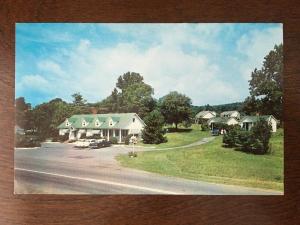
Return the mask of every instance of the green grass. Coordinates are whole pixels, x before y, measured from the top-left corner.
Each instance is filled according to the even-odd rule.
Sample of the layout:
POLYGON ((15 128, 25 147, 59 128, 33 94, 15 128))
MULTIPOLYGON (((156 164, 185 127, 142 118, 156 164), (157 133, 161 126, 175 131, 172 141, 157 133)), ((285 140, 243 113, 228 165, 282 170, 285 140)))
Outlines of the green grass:
POLYGON ((211 136, 210 135, 209 131, 201 131, 201 129, 200 125, 192 125, 192 129, 189 131, 182 131, 186 129, 180 128, 181 132, 175 132, 167 133, 166 136, 168 140, 168 142, 159 144, 148 144, 138 143, 138 146, 150 147, 161 148, 166 148, 182 146, 190 144, 200 140, 205 137, 211 136))
POLYGON ((159 150, 144 152, 139 152, 137 158, 130 158, 126 155, 119 155, 117 158, 123 166, 134 168, 166 175, 180 177, 195 180, 200 180, 212 182, 236 185, 279 190, 283 190, 283 132, 281 128, 271 138, 273 153, 265 155, 255 155, 222 147, 222 137, 218 137, 211 142, 203 145, 184 149, 164 150, 159 150))

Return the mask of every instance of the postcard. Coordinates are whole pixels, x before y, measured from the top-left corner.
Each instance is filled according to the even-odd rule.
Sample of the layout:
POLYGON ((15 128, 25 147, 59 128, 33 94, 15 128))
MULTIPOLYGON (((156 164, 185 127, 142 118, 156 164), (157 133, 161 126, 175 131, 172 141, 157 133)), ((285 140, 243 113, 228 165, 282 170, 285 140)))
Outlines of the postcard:
POLYGON ((86 194, 113 195, 117 194, 142 195, 283 195, 284 185, 283 156, 284 149, 283 110, 283 25, 277 23, 16 23, 15 93, 15 139, 14 162, 15 179, 14 188, 15 194, 86 194))

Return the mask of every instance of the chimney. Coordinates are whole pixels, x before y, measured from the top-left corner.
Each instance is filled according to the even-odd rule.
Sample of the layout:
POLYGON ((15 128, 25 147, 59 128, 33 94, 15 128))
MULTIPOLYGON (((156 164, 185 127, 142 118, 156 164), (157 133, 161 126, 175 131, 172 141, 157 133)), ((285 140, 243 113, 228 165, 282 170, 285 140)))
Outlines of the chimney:
POLYGON ((92 114, 97 114, 97 110, 98 112, 97 108, 93 107, 91 107, 90 110, 92 114))

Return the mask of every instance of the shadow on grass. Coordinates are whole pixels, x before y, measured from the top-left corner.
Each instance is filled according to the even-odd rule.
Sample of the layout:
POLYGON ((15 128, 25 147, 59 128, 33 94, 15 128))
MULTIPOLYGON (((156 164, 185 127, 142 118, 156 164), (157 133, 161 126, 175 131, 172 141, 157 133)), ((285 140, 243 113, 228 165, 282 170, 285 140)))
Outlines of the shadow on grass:
POLYGON ((177 128, 179 129, 173 128, 166 128, 166 132, 168 133, 172 133, 176 132, 180 133, 181 132, 190 132, 193 130, 190 128, 177 128))
POLYGON ((272 153, 270 152, 264 152, 260 150, 252 148, 250 149, 246 149, 240 146, 230 146, 223 144, 222 147, 236 151, 242 152, 247 154, 258 155, 267 155, 272 153))

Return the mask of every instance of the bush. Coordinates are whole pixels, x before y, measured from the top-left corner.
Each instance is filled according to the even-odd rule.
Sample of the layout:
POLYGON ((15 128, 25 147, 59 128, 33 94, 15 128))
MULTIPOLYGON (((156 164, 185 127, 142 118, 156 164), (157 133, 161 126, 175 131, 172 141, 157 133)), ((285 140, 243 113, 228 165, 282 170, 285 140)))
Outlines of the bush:
POLYGON ((67 134, 63 135, 59 135, 52 138, 52 141, 55 142, 64 142, 68 140, 69 139, 69 135, 67 134))
POLYGON ((229 126, 227 130, 226 131, 226 132, 223 137, 223 143, 226 145, 224 146, 231 147, 235 147, 237 145, 238 141, 238 135, 241 130, 240 126, 236 125, 238 126, 229 126))
POLYGON ((15 143, 15 147, 39 147, 41 146, 40 139, 39 141, 38 137, 31 135, 18 135, 17 133, 15 143))
POLYGON ((110 137, 110 140, 112 144, 117 144, 118 143, 118 139, 115 137, 110 137))
POLYGON ((253 136, 251 131, 245 131, 241 130, 243 131, 239 131, 237 137, 237 144, 239 144, 242 148, 242 150, 247 152, 251 152, 253 144, 254 144, 253 136))
POLYGON ((270 125, 267 121, 261 119, 253 126, 252 130, 255 148, 255 151, 260 154, 265 154, 269 152, 269 141, 271 137, 272 133, 271 131, 272 129, 270 125))
POLYGON ((226 146, 230 147, 234 147, 239 146, 241 147, 243 151, 250 152, 257 154, 264 154, 269 153, 272 149, 270 146, 269 141, 271 137, 271 126, 264 120, 260 120, 252 127, 251 131, 247 131, 243 130, 238 126, 233 126, 228 127, 228 131, 227 134, 225 134, 223 138, 223 142, 226 146))
POLYGON ((128 154, 129 157, 137 157, 137 153, 132 151, 131 150, 128 154))
POLYGON ((209 129, 209 127, 207 123, 202 123, 201 126, 201 130, 204 131, 208 131, 209 129))
POLYGON ((129 135, 127 135, 124 140, 125 144, 128 145, 129 145, 130 141, 130 138, 134 135, 131 134, 129 135))
POLYGON ((183 120, 182 124, 184 128, 188 128, 192 126, 192 121, 189 119, 184 121, 183 120))

